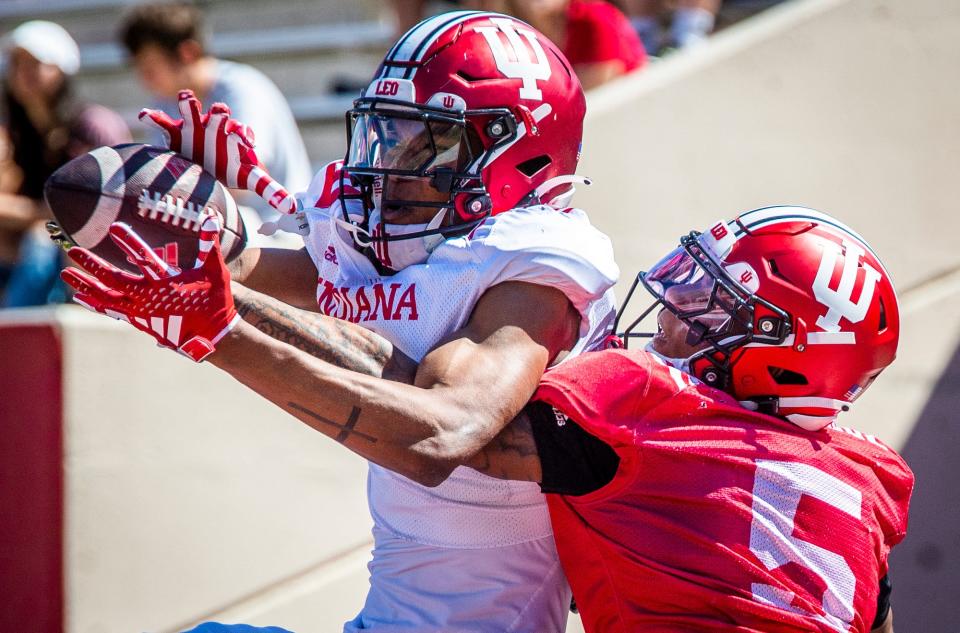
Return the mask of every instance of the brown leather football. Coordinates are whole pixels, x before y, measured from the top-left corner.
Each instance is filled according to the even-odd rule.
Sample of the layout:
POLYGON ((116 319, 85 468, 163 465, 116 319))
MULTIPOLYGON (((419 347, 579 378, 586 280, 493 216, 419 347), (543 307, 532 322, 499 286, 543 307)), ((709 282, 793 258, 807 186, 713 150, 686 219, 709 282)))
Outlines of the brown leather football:
POLYGON ((134 267, 107 234, 110 224, 117 221, 127 223, 169 263, 182 268, 193 267, 196 259, 201 218, 205 213, 214 212, 220 215, 222 224, 221 241, 223 255, 228 262, 239 255, 246 245, 246 231, 235 202, 227 189, 201 167, 172 151, 143 144, 125 144, 98 148, 68 162, 51 175, 45 185, 45 198, 65 234, 76 244, 92 251, 118 267, 134 271, 134 267))

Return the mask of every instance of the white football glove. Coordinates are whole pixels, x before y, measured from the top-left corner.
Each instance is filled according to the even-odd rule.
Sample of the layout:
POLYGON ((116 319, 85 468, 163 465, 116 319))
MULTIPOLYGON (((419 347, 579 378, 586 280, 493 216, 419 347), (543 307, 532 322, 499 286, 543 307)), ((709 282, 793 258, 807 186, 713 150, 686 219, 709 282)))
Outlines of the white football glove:
POLYGON ((254 150, 254 133, 249 127, 232 118, 230 108, 224 103, 214 103, 207 113, 202 113, 201 103, 190 90, 181 90, 178 97, 178 106, 182 119, 174 119, 162 111, 149 109, 142 109, 138 116, 144 123, 161 131, 168 142, 169 147, 189 160, 202 166, 228 188, 251 190, 282 214, 294 215, 298 212, 295 200, 280 183, 273 179, 261 164, 254 150))

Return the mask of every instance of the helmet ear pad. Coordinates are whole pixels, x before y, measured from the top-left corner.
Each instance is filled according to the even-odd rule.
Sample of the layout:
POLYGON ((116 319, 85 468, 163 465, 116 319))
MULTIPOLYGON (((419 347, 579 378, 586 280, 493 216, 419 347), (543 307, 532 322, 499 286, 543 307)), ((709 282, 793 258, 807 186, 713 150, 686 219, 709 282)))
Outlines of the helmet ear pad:
MULTIPOLYGON (((516 120, 507 110, 493 116, 477 117, 468 117, 465 129, 465 137, 471 155, 477 160, 483 160, 484 154, 495 150, 500 146, 510 143, 515 137, 517 130, 516 120)), ((489 186, 484 177, 486 171, 481 168, 480 180, 472 183, 476 187, 464 187, 473 191, 459 193, 453 196, 453 205, 456 215, 464 222, 476 221, 493 213, 494 205, 489 186)), ((446 191, 452 192, 455 184, 451 181, 446 191)))
POLYGON ((810 381, 804 373, 810 362, 829 362, 829 358, 818 358, 825 352, 829 355, 830 350, 823 349, 798 352, 790 347, 769 347, 759 346, 750 349, 750 353, 745 354, 743 349, 736 351, 731 360, 728 390, 739 399, 747 400, 775 395, 779 397, 801 397, 809 394, 810 381))
POLYGON ((455 201, 455 209, 457 214, 465 221, 469 221, 479 219, 491 214, 493 206, 490 194, 484 193, 482 194, 472 195, 466 194, 458 196, 455 201))

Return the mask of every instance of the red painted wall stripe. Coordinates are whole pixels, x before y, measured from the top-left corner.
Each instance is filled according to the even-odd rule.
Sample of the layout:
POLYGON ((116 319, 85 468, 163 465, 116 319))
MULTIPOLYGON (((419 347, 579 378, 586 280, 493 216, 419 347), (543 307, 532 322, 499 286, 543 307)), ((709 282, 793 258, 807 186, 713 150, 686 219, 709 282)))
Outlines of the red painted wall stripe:
POLYGON ((49 325, 21 326, 0 326, 0 630, 21 633, 61 633, 63 629, 63 511, 62 428, 63 406, 62 383, 62 355, 56 330, 49 325))

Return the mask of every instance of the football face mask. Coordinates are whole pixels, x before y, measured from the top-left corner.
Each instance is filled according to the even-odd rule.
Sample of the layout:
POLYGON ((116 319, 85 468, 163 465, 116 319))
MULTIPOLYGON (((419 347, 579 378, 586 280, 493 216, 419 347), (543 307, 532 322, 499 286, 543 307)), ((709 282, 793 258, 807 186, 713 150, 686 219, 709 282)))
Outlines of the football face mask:
MULTIPOLYGON (((686 326, 685 344, 691 352, 685 357, 668 359, 688 371, 702 358, 713 366, 697 374, 711 386, 724 387, 734 351, 749 343, 779 344, 788 334, 786 313, 756 295, 742 271, 729 269, 712 255, 700 242, 701 234, 695 231, 680 239, 680 246, 663 258, 648 271, 640 273, 632 285, 624 305, 629 303, 638 285, 642 284, 655 300, 645 311, 625 328, 622 336, 626 347, 635 338, 655 339, 662 331, 644 331, 640 328, 642 321, 656 309, 666 309, 686 326), (754 327, 758 306, 770 315, 760 320, 759 327, 754 327), (741 273, 742 282, 732 275, 741 273)), ((656 353, 654 345, 647 347, 656 353)))
POLYGON ((492 152, 485 151, 467 118, 499 119, 503 137, 491 150, 513 141, 517 128, 508 111, 453 111, 427 106, 419 106, 395 100, 365 97, 357 100, 353 109, 347 113, 349 150, 340 176, 353 187, 341 182, 341 193, 355 189, 356 194, 342 193, 343 200, 356 199, 359 204, 343 204, 344 220, 358 225, 364 230, 353 233, 358 245, 373 251, 375 261, 394 271, 418 261, 444 239, 466 233, 490 213, 480 174, 492 152), (422 209, 435 210, 430 221, 412 225, 402 223, 388 224, 382 220, 385 209, 394 220, 412 213, 423 216, 422 209), (469 199, 469 213, 458 212, 458 201, 462 202, 469 199), (362 217, 349 217, 346 210, 362 208, 362 217), (395 244, 420 238, 425 243, 413 245, 395 244), (420 257, 403 257, 403 253, 413 248, 420 257))
MULTIPOLYGON (((464 119, 445 113, 420 112, 411 108, 379 109, 372 106, 368 108, 356 108, 348 113, 350 142, 346 165, 356 175, 391 175, 428 178, 438 191, 449 193, 453 178, 465 179, 479 177, 478 172, 469 170, 474 161, 464 119)), ((421 203, 417 205, 432 206, 436 203, 421 203)))

